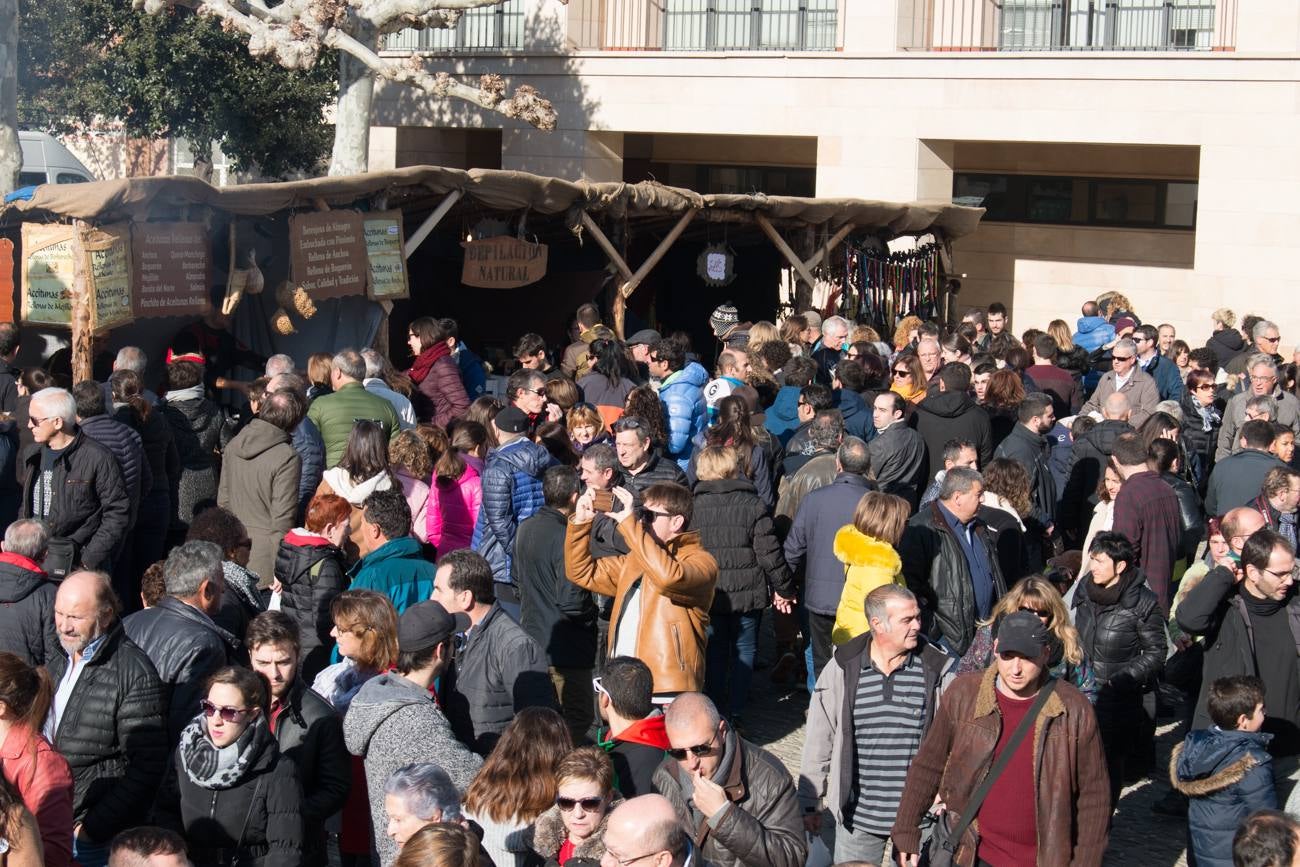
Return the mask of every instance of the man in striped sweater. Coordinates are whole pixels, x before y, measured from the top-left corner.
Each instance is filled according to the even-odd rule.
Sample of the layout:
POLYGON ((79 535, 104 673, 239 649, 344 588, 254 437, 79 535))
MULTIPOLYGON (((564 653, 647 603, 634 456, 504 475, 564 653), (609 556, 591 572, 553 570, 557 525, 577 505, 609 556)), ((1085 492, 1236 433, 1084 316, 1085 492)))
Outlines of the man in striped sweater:
POLYGON ((894 822, 909 766, 934 717, 940 693, 955 676, 956 661, 921 636, 921 613, 915 596, 905 588, 891 584, 872 590, 864 603, 871 630, 839 647, 818 678, 809 712, 798 789, 807 831, 820 833, 823 802, 836 819, 834 862, 862 861, 879 865, 894 822))

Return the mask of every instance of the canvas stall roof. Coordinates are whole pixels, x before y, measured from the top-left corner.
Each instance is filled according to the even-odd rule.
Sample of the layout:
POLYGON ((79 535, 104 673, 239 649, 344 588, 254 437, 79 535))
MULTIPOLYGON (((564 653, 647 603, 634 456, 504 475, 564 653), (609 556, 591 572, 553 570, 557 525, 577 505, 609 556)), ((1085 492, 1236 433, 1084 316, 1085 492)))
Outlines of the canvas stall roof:
POLYGON ((634 220, 677 215, 695 207, 706 216, 741 218, 752 212, 762 213, 775 223, 826 227, 833 230, 851 222, 859 231, 879 232, 894 236, 939 231, 952 240, 975 231, 984 209, 941 203, 894 203, 852 198, 810 198, 748 194, 703 194, 650 181, 636 183, 571 181, 516 171, 418 166, 356 175, 216 188, 198 178, 183 176, 157 177, 37 187, 31 197, 0 208, 0 226, 31 220, 85 220, 99 224, 129 219, 140 220, 178 208, 198 206, 243 216, 263 216, 290 210, 317 208, 321 202, 336 209, 382 196, 387 207, 411 211, 431 207, 454 189, 480 208, 501 211, 530 211, 546 215, 562 215, 569 227, 576 227, 584 210, 592 216, 634 220))

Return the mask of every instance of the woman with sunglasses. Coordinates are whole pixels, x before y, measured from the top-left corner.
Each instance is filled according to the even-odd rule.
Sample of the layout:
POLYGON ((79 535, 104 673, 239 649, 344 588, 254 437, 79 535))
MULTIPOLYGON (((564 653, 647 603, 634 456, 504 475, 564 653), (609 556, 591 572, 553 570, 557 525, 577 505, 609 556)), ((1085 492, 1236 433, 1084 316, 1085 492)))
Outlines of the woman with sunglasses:
POLYGON ((989 619, 979 624, 972 644, 958 666, 958 674, 985 670, 992 661, 994 638, 1001 618, 1018 611, 1029 611, 1037 615, 1047 628, 1049 640, 1049 666, 1051 674, 1075 686, 1091 702, 1095 703, 1099 688, 1091 664, 1080 641, 1079 633, 1071 623, 1068 610, 1062 596, 1047 578, 1035 575, 1020 580, 996 604, 989 619))
POLYGON ((890 389, 899 394, 910 403, 918 403, 926 397, 927 378, 918 355, 913 352, 907 352, 898 356, 892 363, 891 384, 890 389))
MULTIPOLYGON (((249 622, 268 607, 269 593, 261 591, 262 578, 248 568, 252 542, 248 532, 242 521, 232 511, 214 506, 196 514, 187 533, 186 541, 207 541, 216 544, 223 553, 222 569, 225 586, 219 610, 213 616, 214 622, 242 641, 249 622)), ((271 573, 265 576, 267 585, 275 579, 271 573)))
POLYGON ((302 837, 301 810, 302 795, 292 762, 282 757, 268 723, 270 696, 266 680, 247 669, 229 665, 212 675, 199 714, 184 730, 154 807, 159 823, 181 832, 186 837, 191 861, 198 867, 296 867, 301 863, 302 837))
POLYGON ((621 802, 614 790, 614 771, 612 761, 604 751, 595 747, 581 747, 570 752, 561 761, 556 771, 557 792, 553 805, 536 820, 532 835, 532 849, 550 867, 597 867, 604 855, 603 837, 609 813, 621 802))
POLYGON ((1181 403, 1182 413, 1181 440, 1188 457, 1188 468, 1192 473, 1198 493, 1204 496, 1210 473, 1214 465, 1216 448, 1223 419, 1223 404, 1218 400, 1214 374, 1204 369, 1190 371, 1187 377, 1185 390, 1181 403))
POLYGON ((503 732, 495 748, 487 757, 466 792, 462 806, 464 816, 482 827, 482 846, 497 867, 521 867, 530 861, 531 851, 521 833, 554 805, 557 786, 556 772, 561 761, 574 747, 564 719, 553 709, 530 706, 521 710, 503 732))

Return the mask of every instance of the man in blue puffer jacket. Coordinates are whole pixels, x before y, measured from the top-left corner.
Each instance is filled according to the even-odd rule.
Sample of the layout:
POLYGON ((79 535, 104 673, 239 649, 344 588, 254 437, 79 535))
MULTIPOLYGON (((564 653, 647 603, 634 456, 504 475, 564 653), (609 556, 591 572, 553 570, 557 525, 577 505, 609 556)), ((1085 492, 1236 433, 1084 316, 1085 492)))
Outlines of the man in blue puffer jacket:
POLYGON ((473 550, 482 555, 492 566, 497 602, 517 621, 520 615, 519 596, 512 577, 511 558, 518 525, 539 510, 544 504, 541 476, 553 460, 548 451, 527 438, 529 419, 519 408, 507 407, 497 414, 493 422, 500 445, 489 453, 481 476, 482 500, 471 543, 473 550))
POLYGON ((812 359, 800 356, 790 360, 783 369, 783 384, 772 405, 766 410, 764 425, 765 429, 779 440, 783 450, 789 441, 801 424, 798 414, 798 403, 801 389, 814 381, 818 366, 812 359))
POLYGON ((1115 330, 1108 320, 1100 315, 1098 305, 1092 300, 1085 302, 1081 310, 1081 316, 1077 321, 1077 331, 1072 337, 1073 343, 1091 353, 1114 340, 1116 335, 1115 330))
POLYGON ((694 439, 707 425, 707 408, 703 390, 709 379, 707 372, 698 362, 687 363, 684 350, 676 341, 660 340, 652 349, 648 366, 651 376, 660 379, 659 395, 665 409, 669 440, 664 456, 675 461, 684 471, 689 464, 694 447, 694 439))

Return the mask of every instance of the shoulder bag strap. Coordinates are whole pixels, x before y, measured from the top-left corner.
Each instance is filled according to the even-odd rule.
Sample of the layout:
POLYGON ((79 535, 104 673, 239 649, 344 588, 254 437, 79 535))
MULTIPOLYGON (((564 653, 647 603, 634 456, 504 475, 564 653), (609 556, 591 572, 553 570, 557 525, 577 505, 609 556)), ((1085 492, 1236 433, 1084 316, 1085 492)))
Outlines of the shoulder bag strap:
POLYGON ((263 787, 266 777, 270 773, 269 771, 260 775, 257 782, 247 811, 240 829, 240 833, 234 849, 235 857, 234 864, 238 865, 241 859, 239 853, 243 848, 245 832, 252 812, 256 807, 258 798, 263 787))
POLYGON ((1012 734, 1005 747, 978 788, 963 810, 961 819, 953 830, 952 837, 953 841, 960 841, 967 828, 974 819, 995 782, 1009 763, 1027 734, 1032 728, 1039 713, 1054 689, 1057 678, 1049 678, 1040 690, 1028 712, 1012 734))

